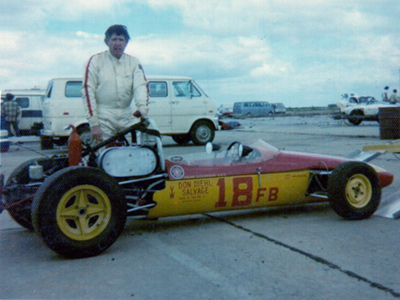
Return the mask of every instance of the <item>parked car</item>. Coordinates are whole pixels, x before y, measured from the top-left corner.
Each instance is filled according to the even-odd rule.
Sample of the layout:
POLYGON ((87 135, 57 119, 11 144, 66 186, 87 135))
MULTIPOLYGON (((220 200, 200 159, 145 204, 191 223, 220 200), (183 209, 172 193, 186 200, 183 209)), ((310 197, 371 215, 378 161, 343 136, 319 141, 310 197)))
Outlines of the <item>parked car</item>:
POLYGON ((337 102, 337 106, 339 107, 341 113, 342 113, 349 107, 351 107, 362 104, 372 104, 378 102, 375 97, 371 96, 358 96, 354 94, 349 95, 347 94, 342 94, 342 99, 337 102))
POLYGON ((221 108, 223 109, 220 111, 220 117, 224 118, 225 117, 232 117, 233 115, 233 108, 229 107, 225 108, 221 108))
POLYGON ((233 112, 233 116, 236 117, 252 117, 269 116, 274 114, 274 109, 272 105, 268 102, 266 101, 249 101, 247 102, 236 102, 234 103, 233 112))
POLYGON ((399 107, 400 104, 390 104, 387 102, 375 101, 371 101, 363 104, 359 104, 345 108, 343 113, 346 118, 354 125, 359 125, 363 121, 379 121, 379 108, 390 107, 399 107))
MULTIPOLYGON (((171 136, 179 144, 185 144, 192 141, 199 146, 213 140, 218 126, 217 107, 215 103, 200 87, 194 80, 188 77, 156 76, 148 76, 149 100, 148 104, 149 110, 148 114, 157 124, 161 134, 171 136)), ((81 97, 82 78, 78 77, 56 78, 49 81, 43 105, 43 119, 44 127, 41 133, 41 149, 52 149, 54 144, 62 145, 66 143, 71 131, 64 128, 70 124, 74 125, 83 140, 87 142, 91 139, 90 128, 84 112, 81 97)))
POLYGON ((1 100, 4 101, 6 93, 10 93, 13 94, 15 98, 14 98, 21 108, 21 114, 19 120, 19 129, 21 135, 39 135, 41 129, 43 125, 42 114, 42 104, 45 93, 45 89, 33 88, 31 89, 15 89, 3 90, 2 93, 1 100))
POLYGON ((286 108, 284 104, 282 103, 272 103, 272 106, 274 110, 274 114, 285 114, 286 112, 286 108))

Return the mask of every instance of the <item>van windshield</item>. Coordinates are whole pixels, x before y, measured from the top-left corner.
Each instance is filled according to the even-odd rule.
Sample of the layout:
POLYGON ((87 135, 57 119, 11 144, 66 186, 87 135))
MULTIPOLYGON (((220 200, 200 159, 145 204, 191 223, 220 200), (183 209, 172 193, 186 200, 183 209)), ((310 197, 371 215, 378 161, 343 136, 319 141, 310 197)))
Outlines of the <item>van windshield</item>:
POLYGON ((51 98, 52 90, 53 86, 53 82, 49 83, 49 84, 46 91, 46 96, 47 98, 51 98))
POLYGON ((173 84, 174 96, 177 97, 190 97, 191 95, 194 97, 199 97, 202 95, 201 94, 197 88, 193 85, 191 81, 174 81, 173 84))

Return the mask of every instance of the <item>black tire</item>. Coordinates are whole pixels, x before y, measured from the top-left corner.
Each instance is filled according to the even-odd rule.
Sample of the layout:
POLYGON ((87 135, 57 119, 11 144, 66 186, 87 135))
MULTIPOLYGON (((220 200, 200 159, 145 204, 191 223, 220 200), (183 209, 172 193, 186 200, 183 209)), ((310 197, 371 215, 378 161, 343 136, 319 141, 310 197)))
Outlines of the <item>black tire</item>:
POLYGON ((345 162, 334 169, 328 181, 328 195, 331 207, 340 216, 346 219, 352 220, 356 220, 368 218, 375 212, 379 205, 381 197, 381 186, 376 172, 370 165, 360 162, 345 162))
POLYGON ((208 142, 212 142, 214 138, 215 134, 215 130, 213 126, 210 122, 206 121, 197 121, 193 126, 190 132, 191 137, 194 144, 199 145, 204 145, 208 142))
POLYGON ((53 149, 54 147, 53 141, 52 137, 45 136, 41 136, 40 139, 41 150, 46 150, 53 149))
POLYGON ((5 197, 6 207, 10 215, 17 223, 31 231, 34 229, 31 218, 31 207, 35 192, 37 191, 37 188, 31 186, 30 188, 23 186, 31 182, 29 175, 29 166, 39 164, 43 166, 43 171, 45 172, 59 165, 60 167, 68 165, 68 160, 60 158, 61 159, 36 158, 25 162, 18 166, 10 175, 7 180, 4 188, 5 192, 5 197))
POLYGON ((173 135, 172 138, 176 143, 180 145, 184 145, 188 144, 191 140, 191 135, 189 134, 186 134, 182 135, 173 135))
POLYGON ((363 113, 359 111, 354 111, 350 113, 350 117, 348 118, 349 122, 356 126, 360 124, 361 124, 363 115, 363 113))
POLYGON ((125 226, 127 209, 125 196, 117 182, 114 178, 97 169, 88 167, 68 167, 50 176, 39 189, 34 198, 32 206, 32 219, 35 230, 49 248, 63 256, 71 258, 82 258, 97 255, 112 245, 120 235, 125 226))

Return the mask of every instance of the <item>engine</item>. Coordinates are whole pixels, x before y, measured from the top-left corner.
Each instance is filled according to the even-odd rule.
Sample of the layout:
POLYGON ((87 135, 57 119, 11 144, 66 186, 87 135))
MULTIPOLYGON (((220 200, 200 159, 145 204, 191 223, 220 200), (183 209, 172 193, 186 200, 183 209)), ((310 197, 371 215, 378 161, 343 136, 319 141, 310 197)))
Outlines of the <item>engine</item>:
POLYGON ((157 154, 149 147, 129 146, 131 147, 114 147, 106 149, 98 158, 98 164, 108 175, 115 177, 133 177, 148 176, 156 171, 159 163, 157 154))

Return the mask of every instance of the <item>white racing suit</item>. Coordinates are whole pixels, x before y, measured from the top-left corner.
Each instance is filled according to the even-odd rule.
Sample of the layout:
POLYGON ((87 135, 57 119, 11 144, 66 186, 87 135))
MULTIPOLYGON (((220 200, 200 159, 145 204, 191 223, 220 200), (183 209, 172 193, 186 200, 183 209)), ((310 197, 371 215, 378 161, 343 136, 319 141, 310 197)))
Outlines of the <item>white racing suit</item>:
POLYGON ((87 118, 91 127, 99 125, 103 133, 103 139, 106 139, 118 133, 136 122, 135 120, 131 106, 132 99, 135 99, 136 109, 142 114, 143 118, 147 116, 148 95, 147 83, 144 71, 138 59, 127 54, 123 54, 121 58, 117 59, 109 53, 109 50, 92 56, 85 65, 85 70, 82 89, 82 99, 87 118))

